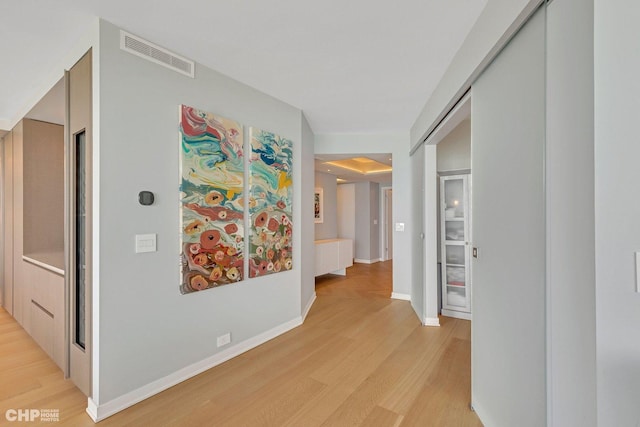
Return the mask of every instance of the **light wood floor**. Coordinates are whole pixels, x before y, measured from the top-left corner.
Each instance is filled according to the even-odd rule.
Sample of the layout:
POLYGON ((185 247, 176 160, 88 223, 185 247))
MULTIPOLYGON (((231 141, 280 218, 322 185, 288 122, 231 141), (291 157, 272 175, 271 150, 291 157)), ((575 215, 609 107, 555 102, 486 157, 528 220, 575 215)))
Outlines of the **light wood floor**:
MULTIPOLYGON (((303 325, 263 345, 100 422, 100 426, 355 426, 481 426, 477 416, 469 410, 470 370, 470 322, 442 317, 440 328, 427 328, 420 325, 408 302, 388 299, 391 292, 391 262, 370 265, 357 264, 348 270, 348 277, 326 276, 317 279, 317 300, 303 325)), ((89 426, 94 424, 85 413, 86 399, 62 374, 55 365, 6 312, 0 310, 0 426, 5 422, 4 414, 7 409, 42 408, 60 409, 60 425, 89 426)))

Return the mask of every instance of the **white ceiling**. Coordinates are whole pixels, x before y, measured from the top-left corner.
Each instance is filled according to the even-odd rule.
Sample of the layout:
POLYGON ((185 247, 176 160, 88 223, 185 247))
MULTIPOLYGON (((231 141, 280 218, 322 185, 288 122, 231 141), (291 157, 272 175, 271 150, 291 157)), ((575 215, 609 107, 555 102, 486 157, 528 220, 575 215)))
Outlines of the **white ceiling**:
POLYGON ((377 153, 373 154, 361 153, 355 153, 353 154, 331 154, 319 155, 315 157, 315 171, 332 175, 343 180, 339 183, 344 183, 363 182, 392 183, 392 172, 371 174, 362 174, 348 169, 344 169, 333 165, 328 165, 324 162, 348 159, 355 157, 366 157, 383 164, 392 166, 392 154, 388 153, 377 153))
POLYGON ((129 31, 243 82, 304 110, 315 133, 396 131, 409 129, 488 0, 410 0, 399 2, 360 0, 325 0, 319 1, 281 0, 254 0, 232 1, 210 0, 107 0, 3 0, 0 4, 0 55, 3 59, 0 69, 0 123, 8 123, 45 92, 35 83, 52 74, 51 68, 87 30, 90 16, 99 16, 129 31))

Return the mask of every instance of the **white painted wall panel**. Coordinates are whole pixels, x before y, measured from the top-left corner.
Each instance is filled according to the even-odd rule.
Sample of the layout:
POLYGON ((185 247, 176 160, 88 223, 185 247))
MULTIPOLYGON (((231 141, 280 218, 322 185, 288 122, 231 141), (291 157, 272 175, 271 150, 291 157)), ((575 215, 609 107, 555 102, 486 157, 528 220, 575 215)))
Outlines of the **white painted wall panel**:
POLYGON ((544 54, 545 16, 542 10, 525 26, 476 82, 472 89, 472 167, 474 175, 473 208, 474 246, 479 247, 479 258, 472 263, 472 301, 472 398, 474 407, 486 426, 542 426, 546 423, 545 247, 544 170, 545 108, 544 54))
POLYGON ((594 112, 593 63, 593 3, 580 0, 563 0, 549 3, 547 15, 547 135, 546 154, 547 200, 547 265, 549 312, 548 338, 549 421, 550 426, 596 426, 596 356, 594 204, 594 139, 593 116, 594 112))
POLYGON ((635 271, 634 252, 640 251, 640 199, 638 190, 640 181, 640 144, 638 140, 638 113, 640 109, 640 41, 637 24, 640 20, 640 3, 623 0, 594 0, 594 44, 595 130, 595 210, 597 349, 598 372, 597 376, 598 426, 640 426, 640 406, 637 401, 640 394, 640 294, 636 292, 635 279, 640 272, 635 271))
POLYGON ((337 186, 337 223, 338 237, 355 240, 355 184, 342 184, 337 186))
POLYGON ((425 146, 421 146, 411 157, 411 218, 413 226, 410 230, 405 229, 405 231, 410 233, 413 260, 411 272, 411 286, 410 290, 411 300, 411 304, 418 317, 423 321, 425 314, 425 258, 424 241, 423 237, 425 220, 425 204, 427 203, 425 197, 425 146))
POLYGON ((302 229, 304 192, 312 189, 311 179, 302 175, 303 168, 313 169, 313 162, 303 165, 302 132, 302 116, 300 110, 198 64, 196 78, 192 79, 120 50, 118 28, 101 20, 98 80, 100 85, 98 167, 100 187, 99 202, 99 279, 98 283, 100 324, 98 365, 94 367, 99 376, 99 404, 103 404, 220 352, 215 338, 230 331, 233 346, 300 317, 302 269, 308 274, 314 261, 313 254, 303 254, 303 233, 306 240, 312 236, 302 229), (179 243, 179 160, 178 107, 182 103, 237 120, 246 126, 253 126, 274 132, 293 141, 293 225, 293 270, 187 295, 179 295, 179 243), (134 234, 158 233, 158 252, 134 254, 134 234), (155 204, 147 207, 137 204, 137 193, 144 189, 156 193, 155 204))

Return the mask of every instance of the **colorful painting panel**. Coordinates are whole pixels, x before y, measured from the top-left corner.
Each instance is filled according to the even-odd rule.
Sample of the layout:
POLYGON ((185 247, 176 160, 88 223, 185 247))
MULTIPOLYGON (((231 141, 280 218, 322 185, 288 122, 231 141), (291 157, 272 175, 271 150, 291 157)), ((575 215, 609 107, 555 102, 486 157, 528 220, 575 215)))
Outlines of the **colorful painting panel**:
POLYGON ((242 127, 238 122, 183 105, 180 108, 181 170, 181 281, 180 292, 185 294, 243 280, 244 256, 244 164, 242 127))
POLYGON ((292 153, 293 143, 272 133, 253 128, 250 131, 251 148, 249 205, 251 230, 250 237, 249 274, 252 278, 292 269, 292 197, 293 193, 292 172, 292 153))

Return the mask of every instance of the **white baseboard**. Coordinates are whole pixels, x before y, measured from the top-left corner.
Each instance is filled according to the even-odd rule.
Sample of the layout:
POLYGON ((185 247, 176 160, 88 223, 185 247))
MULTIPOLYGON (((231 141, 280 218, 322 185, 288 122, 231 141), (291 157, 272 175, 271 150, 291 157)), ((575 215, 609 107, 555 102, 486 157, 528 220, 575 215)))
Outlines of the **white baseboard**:
POLYGON ((376 263, 381 261, 381 259, 379 258, 370 260, 354 258, 354 262, 359 263, 367 264, 371 264, 376 263))
POLYGON ((472 320, 472 316, 471 313, 461 312, 452 310, 442 309, 441 314, 448 317, 452 317, 460 319, 468 320, 472 320))
POLYGON ((94 401, 90 398, 88 398, 88 401, 86 411, 87 413, 94 422, 98 422, 99 421, 98 416, 98 408, 94 401))
POLYGON ((401 300, 411 301, 411 296, 408 294, 392 292, 391 297, 392 299, 396 299, 401 300))
MULTIPOLYGON (((87 412, 94 422, 98 422, 108 417, 167 389, 258 346, 302 324, 302 317, 300 316, 226 349, 207 358, 179 370, 173 373, 123 395, 103 404, 97 404, 89 397, 87 412)), ((315 299, 315 295, 311 302, 315 299)))
POLYGON ((423 325, 426 326, 439 327, 440 325, 439 318, 437 317, 435 318, 425 318, 423 322, 423 325))
POLYGON ((315 291, 313 295, 309 300, 302 314, 302 323, 305 320, 311 308, 317 297, 315 291))
POLYGON ((475 402, 474 402, 472 397, 471 407, 478 417, 483 425, 496 425, 494 424, 489 424, 490 417, 486 416, 487 415, 483 408, 475 402))

